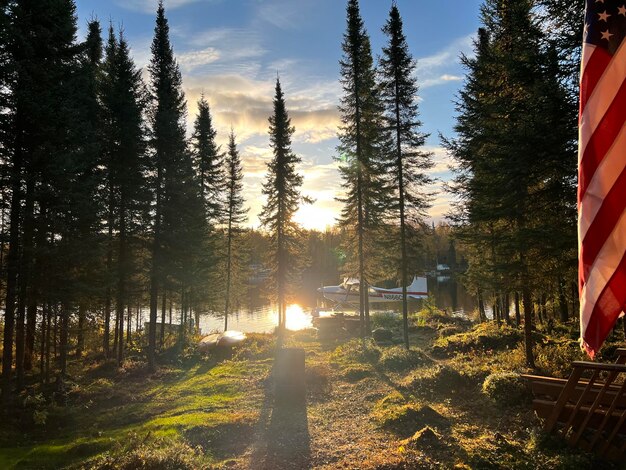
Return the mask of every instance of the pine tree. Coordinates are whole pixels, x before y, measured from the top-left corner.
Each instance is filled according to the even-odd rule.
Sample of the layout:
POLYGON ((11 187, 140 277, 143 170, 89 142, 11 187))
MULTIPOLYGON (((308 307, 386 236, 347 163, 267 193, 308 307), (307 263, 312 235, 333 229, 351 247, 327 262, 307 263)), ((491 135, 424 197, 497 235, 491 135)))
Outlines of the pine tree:
MULTIPOLYGON (((105 56, 102 66, 102 77, 100 89, 101 98, 103 102, 103 139, 102 166, 106 168, 112 168, 114 143, 116 138, 115 132, 114 117, 108 110, 116 108, 113 99, 115 93, 113 85, 115 80, 116 70, 116 57, 118 44, 112 23, 108 29, 108 38, 105 48, 105 56)), ((105 287, 104 310, 103 352, 106 358, 110 358, 110 338, 112 299, 114 241, 115 219, 115 191, 112 171, 106 172, 104 186, 107 193, 102 197, 105 199, 107 236, 106 245, 106 262, 104 270, 104 283, 105 287)))
POLYGON ((106 64, 106 76, 102 88, 102 99, 106 121, 107 150, 106 177, 109 193, 109 232, 117 232, 115 268, 113 266, 113 240, 108 240, 111 245, 109 254, 111 275, 115 277, 117 341, 117 358, 120 366, 124 357, 123 322, 125 308, 129 303, 129 286, 132 274, 135 270, 133 259, 132 239, 139 236, 143 225, 147 219, 146 208, 149 197, 144 184, 146 142, 143 117, 146 101, 145 88, 141 78, 141 71, 134 66, 125 37, 121 32, 119 38, 110 37, 108 42, 106 64))
POLYGON ((460 97, 456 130, 460 139, 447 143, 460 168, 455 189, 460 198, 458 217, 465 225, 456 232, 467 243, 472 246, 476 257, 468 273, 491 284, 494 296, 506 295, 506 286, 511 286, 521 294, 524 313, 526 358, 529 366, 534 365, 532 332, 533 290, 538 291, 536 297, 541 298, 557 273, 569 255, 567 246, 575 244, 574 188, 575 154, 572 150, 571 118, 563 104, 567 95, 555 76, 556 59, 550 51, 542 48, 542 34, 532 16, 532 2, 526 1, 513 3, 502 0, 488 0, 482 10, 485 29, 480 30, 476 59, 465 61, 471 71, 460 97))
POLYGON ((164 287, 166 278, 166 255, 165 250, 175 242, 177 233, 182 227, 176 225, 177 212, 181 209, 174 204, 176 191, 174 187, 177 183, 175 167, 186 159, 185 112, 185 102, 180 71, 174 57, 173 51, 169 38, 169 28, 162 1, 158 6, 154 39, 151 46, 152 56, 149 68, 153 101, 151 113, 152 135, 152 146, 154 150, 154 168, 156 175, 154 185, 155 196, 152 251, 152 262, 150 278, 150 317, 148 355, 150 368, 155 368, 157 306, 159 289, 164 287))
POLYGON ((225 214, 226 236, 226 282, 224 316, 224 330, 228 330, 228 317, 232 303, 232 290, 240 292, 243 288, 242 278, 245 252, 241 235, 242 229, 241 225, 247 221, 247 209, 244 209, 243 186, 243 172, 241 160, 236 144, 234 132, 231 128, 227 153, 225 159, 225 177, 226 193, 225 214))
POLYGON ((349 0, 347 7, 347 28, 342 46, 344 54, 340 63, 344 95, 341 100, 342 125, 340 132, 339 159, 342 163, 340 173, 347 189, 345 197, 338 199, 344 203, 340 223, 348 233, 347 251, 351 260, 355 260, 359 264, 349 263, 347 269, 359 276, 360 298, 359 306, 362 335, 370 331, 369 318, 368 275, 373 273, 376 263, 374 258, 376 235, 382 224, 390 190, 384 179, 385 152, 389 150, 389 133, 385 131, 383 108, 376 84, 370 41, 362 21, 357 0, 349 0))
POLYGON ((210 224, 214 225, 220 218, 223 207, 223 200, 224 180, 222 156, 215 140, 217 133, 213 126, 208 101, 202 96, 198 103, 198 114, 194 126, 194 132, 192 136, 192 144, 196 169, 200 179, 201 195, 207 207, 207 217, 210 224))
POLYGON ((385 106, 387 119, 395 141, 394 159, 389 162, 389 173, 392 177, 392 183, 395 188, 400 230, 401 264, 402 307, 405 347, 409 349, 407 291, 408 277, 408 255, 407 225, 424 224, 425 211, 429 206, 429 195, 423 188, 432 181, 424 171, 432 167, 431 155, 419 150, 424 144, 427 136, 416 130, 422 125, 418 119, 417 94, 418 89, 415 77, 415 63, 410 53, 403 31, 402 20, 395 2, 391 8, 389 18, 383 30, 388 38, 387 46, 383 48, 383 56, 380 62, 381 92, 385 106))
MULTIPOLYGON (((78 228, 76 249, 81 252, 82 258, 80 262, 82 268, 77 278, 77 287, 79 291, 79 309, 76 354, 81 356, 85 346, 86 315, 88 303, 97 295, 99 287, 101 248, 99 230, 103 201, 98 197, 102 174, 98 169, 102 158, 102 123, 103 115, 99 98, 101 75, 101 65, 103 51, 100 24, 96 19, 88 22, 88 33, 85 41, 81 46, 82 50, 79 59, 79 68, 75 79, 76 113, 79 126, 74 128, 74 139, 78 142, 79 180, 77 184, 79 193, 85 196, 77 199, 80 223, 78 228)), ((26 332, 31 334, 30 352, 34 345, 34 317, 32 331, 28 327, 26 332)), ((29 311, 35 318, 36 302, 31 309, 29 305, 29 311)))
MULTIPOLYGON (((72 91, 77 79, 79 51, 75 42, 76 28, 73 2, 59 1, 41 5, 28 2, 12 3, 11 15, 13 20, 8 48, 14 68, 10 85, 12 130, 13 174, 12 178, 13 204, 23 204, 23 214, 19 207, 12 211, 10 248, 9 252, 3 370, 3 397, 8 396, 11 376, 13 319, 17 307, 15 360, 19 387, 24 381, 24 358, 27 340, 25 333, 26 308, 31 309, 31 320, 36 291, 33 281, 33 262, 37 257, 35 242, 37 230, 46 230, 49 225, 48 214, 52 211, 55 222, 55 250, 50 255, 57 267, 47 279, 50 284, 57 282, 60 273, 75 272, 75 259, 67 258, 62 246, 76 233, 78 219, 75 212, 69 211, 70 199, 78 187, 71 187, 80 170, 78 156, 81 145, 74 131, 79 122, 75 119, 78 102, 72 91), (19 274, 19 289, 16 279, 19 274)), ((65 373, 69 309, 63 309, 61 316, 61 348, 60 362, 61 374, 65 373)), ((68 305, 69 292, 76 279, 72 278, 62 286, 55 284, 54 296, 68 305)))
POLYGON ((267 199, 259 218, 263 227, 268 231, 271 241, 271 263, 278 307, 279 331, 284 330, 286 321, 286 300, 298 270, 297 260, 299 229, 293 218, 302 200, 300 190, 303 180, 302 176, 296 172, 295 167, 302 160, 291 150, 291 138, 295 130, 288 115, 280 82, 277 78, 273 103, 274 109, 273 114, 269 119, 270 146, 273 151, 273 158, 268 164, 268 173, 261 192, 267 199))

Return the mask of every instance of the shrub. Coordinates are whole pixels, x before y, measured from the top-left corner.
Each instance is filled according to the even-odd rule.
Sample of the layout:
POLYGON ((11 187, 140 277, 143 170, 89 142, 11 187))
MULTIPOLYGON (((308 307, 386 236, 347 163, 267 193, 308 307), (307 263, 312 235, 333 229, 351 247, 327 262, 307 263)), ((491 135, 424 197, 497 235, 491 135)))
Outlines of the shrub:
POLYGON ((115 449, 85 463, 82 469, 105 470, 133 470, 137 469, 148 470, 186 470, 207 469, 211 468, 203 460, 201 451, 186 444, 178 441, 161 439, 148 440, 147 438, 142 441, 136 436, 132 436, 125 446, 120 446, 115 449))
POLYGON ((339 363, 348 363, 352 362, 363 363, 375 363, 380 359, 381 351, 376 345, 372 339, 353 339, 337 347, 331 355, 331 361, 339 363))
POLYGON ((465 390, 469 382, 468 378, 455 369, 447 365, 435 365, 437 366, 427 368, 411 374, 403 380, 402 385, 411 391, 422 394, 443 393, 453 393, 459 389, 465 390))
POLYGON ((267 334, 247 333, 246 338, 242 343, 233 348, 234 352, 233 359, 238 360, 261 359, 265 359, 273 356, 275 352, 275 336, 267 334))
POLYGON ((410 436, 420 429, 429 426, 439 428, 443 428, 449 426, 449 420, 427 405, 423 406, 416 403, 407 403, 404 397, 399 392, 393 392, 377 402, 373 409, 372 416, 379 426, 389 429, 401 435, 410 436))
POLYGON ((515 405, 524 404, 529 401, 530 396, 523 380, 519 374, 510 372, 498 372, 490 375, 486 378, 483 384, 482 391, 490 398, 500 404, 507 405, 515 405))
POLYGON ((471 331, 438 338, 433 345, 433 353, 443 356, 449 356, 456 352, 466 352, 474 350, 484 351, 491 350, 509 350, 515 348, 519 342, 523 339, 522 332, 519 330, 505 325, 499 326, 494 322, 488 322, 476 326, 471 331))
POLYGON ((572 370, 572 362, 577 361, 586 360, 586 356, 581 350, 577 341, 570 340, 562 342, 549 344, 537 345, 535 349, 535 364, 545 375, 560 377, 568 377, 572 370))
POLYGON ((393 371, 402 371, 413 368, 432 363, 432 360, 425 355, 421 350, 417 349, 408 350, 403 346, 395 346, 384 349, 379 363, 385 369, 393 371))
POLYGON ((398 313, 394 312, 386 311, 388 312, 382 312, 376 313, 371 315, 371 321, 372 329, 380 328, 391 329, 397 328, 401 328, 402 324, 402 317, 398 313))

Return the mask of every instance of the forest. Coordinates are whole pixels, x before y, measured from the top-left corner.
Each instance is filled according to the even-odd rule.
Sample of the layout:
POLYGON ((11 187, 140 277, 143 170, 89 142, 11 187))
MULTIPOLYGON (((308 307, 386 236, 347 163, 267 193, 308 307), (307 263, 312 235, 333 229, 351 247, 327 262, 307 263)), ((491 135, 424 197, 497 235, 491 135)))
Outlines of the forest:
MULTIPOLYGON (((382 28, 387 46, 373 52, 358 0, 348 0, 339 81, 342 90, 336 157, 343 187, 336 189, 342 208, 337 224, 322 232, 302 228, 293 218, 300 207, 314 202, 302 192, 301 158, 292 148, 294 129, 280 71, 276 79, 267 132, 272 158, 267 163, 259 228, 251 228, 243 180, 246 158, 238 146, 237 128, 232 128, 225 149, 218 145, 210 94, 200 97, 192 128, 187 128, 188 108, 164 2, 158 2, 147 70, 138 69, 122 27, 90 18, 84 39, 79 39, 74 0, 6 1, 0 7, 0 297, 3 312, 1 397, 0 466, 13 468, 168 468, 338 468, 422 468, 448 468, 457 462, 471 462, 465 468, 532 468, 534 458, 542 468, 566 467, 592 457, 569 454, 531 432, 530 406, 513 373, 537 370, 564 376, 566 360, 581 358, 576 342, 578 304, 576 206, 579 72, 584 2, 557 0, 484 0, 472 54, 460 57, 466 73, 455 101, 454 134, 438 136, 449 157, 453 178, 443 188, 455 201, 443 222, 431 222, 433 156, 426 148, 419 107, 420 81, 396 2, 391 2, 389 17, 370 27, 382 28), (221 432, 243 445, 253 437, 273 352, 284 340, 306 348, 309 398, 318 408, 308 424, 306 462, 271 441, 272 432, 297 449, 302 429, 271 421, 263 464, 255 464, 255 453, 228 442, 221 432), (318 343, 314 331, 286 332, 287 304, 311 295, 319 286, 339 283, 345 276, 359 279, 359 340, 343 338, 329 345, 318 343), (252 289, 277 306, 277 335, 252 334, 243 347, 228 357, 202 357, 196 349, 202 316, 227 319, 245 305, 252 289), (321 457, 311 450, 314 443, 328 447, 312 426, 334 435, 321 416, 347 391, 332 384, 341 380, 362 399, 370 436, 360 435, 371 447, 354 467, 347 456, 321 457), (428 298, 411 310, 405 292, 413 276, 432 272, 443 261, 450 266, 453 278, 475 297, 478 308, 463 318, 452 317, 428 298), (508 447, 481 440, 499 425, 489 412, 484 420, 456 395, 440 404, 448 387, 483 391, 499 406, 517 406, 504 423, 516 429, 508 447), (402 286, 404 300, 393 307, 395 315, 370 312, 369 285, 402 286), (405 414, 427 413, 429 447, 408 449, 405 414), (86 410, 101 410, 98 427, 77 440, 69 428, 89 425, 86 410), (376 327, 394 331, 393 345, 387 348, 370 339, 376 327), (511 405, 500 387, 511 387, 521 398, 511 405), (468 433, 449 424, 463 413, 468 433), (137 448, 155 462, 139 466, 137 448), (460 443, 443 445, 442 428, 460 443), (250 281, 261 269, 264 273, 261 288, 250 281), (372 393, 359 389, 362 380, 371 381, 372 393), (110 407, 131 400, 127 410, 110 407), (522 452, 532 440, 532 454, 522 452)), ((346 456, 358 452, 346 442, 346 456)))

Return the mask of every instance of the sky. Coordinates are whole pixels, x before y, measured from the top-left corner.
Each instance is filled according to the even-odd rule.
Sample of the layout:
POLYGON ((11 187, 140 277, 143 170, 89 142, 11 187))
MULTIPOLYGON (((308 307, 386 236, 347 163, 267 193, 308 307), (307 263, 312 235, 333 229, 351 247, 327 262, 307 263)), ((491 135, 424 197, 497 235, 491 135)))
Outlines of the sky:
MULTIPOLYGON (((336 199, 343 189, 335 160, 340 115, 337 108, 342 92, 339 80, 342 38, 346 27, 346 0, 165 0, 166 15, 169 21, 172 45, 182 73, 188 109, 188 127, 191 131, 197 108, 197 101, 203 93, 208 101, 218 134, 217 141, 225 149, 229 130, 233 126, 244 167, 244 193, 249 209, 249 224, 256 228, 259 224, 257 216, 263 204, 261 189, 271 152, 268 133, 268 118, 271 114, 276 76, 280 76, 288 111, 296 130, 293 139, 293 149, 303 160, 298 170, 304 175, 303 193, 315 200, 314 204, 301 207, 295 219, 305 227, 321 229, 333 224, 342 206, 336 199)), ((417 63, 416 75, 420 89, 418 95, 422 131, 430 134, 425 147, 433 152, 435 165, 430 173, 437 181, 430 189, 437 194, 429 214, 434 222, 442 220, 449 207, 450 197, 442 190, 442 184, 450 178, 449 159, 441 146, 440 135, 453 136, 455 97, 463 84, 464 70, 459 61, 460 54, 472 55, 474 37, 479 26, 480 0, 397 0, 410 50, 417 63)), ((116 29, 122 29, 131 47, 132 55, 146 77, 158 0, 76 0, 80 39, 84 38, 87 22, 94 17, 100 20, 105 32, 110 20, 116 29)), ((361 14, 370 37, 375 57, 379 56, 386 40, 381 30, 388 17, 391 0, 360 0, 361 14)))

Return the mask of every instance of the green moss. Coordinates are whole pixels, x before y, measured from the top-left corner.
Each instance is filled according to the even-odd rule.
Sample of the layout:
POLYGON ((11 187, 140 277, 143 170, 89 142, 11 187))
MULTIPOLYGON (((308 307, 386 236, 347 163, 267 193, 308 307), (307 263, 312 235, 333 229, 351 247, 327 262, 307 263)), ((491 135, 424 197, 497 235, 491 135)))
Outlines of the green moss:
POLYGON ((509 350, 515 348, 519 342, 523 340, 523 333, 519 330, 505 325, 499 326, 493 322, 486 322, 478 325, 468 332, 455 334, 438 338, 433 345, 433 353, 441 357, 450 357, 453 353, 466 352, 473 350, 480 351, 509 350))
POLYGON ((483 383, 482 392, 499 404, 504 405, 522 405, 530 403, 530 395, 524 382, 519 374, 508 372, 497 372, 488 376, 483 383))
POLYGON ((425 355, 421 350, 415 349, 408 350, 403 346, 395 346, 383 349, 382 355, 379 361, 380 366, 386 370, 395 371, 405 371, 405 370, 431 364, 432 360, 425 355))
POLYGON ((372 339, 352 339, 336 348, 331 355, 331 361, 339 364, 346 365, 353 363, 375 363, 381 358, 381 351, 376 345, 372 339))

